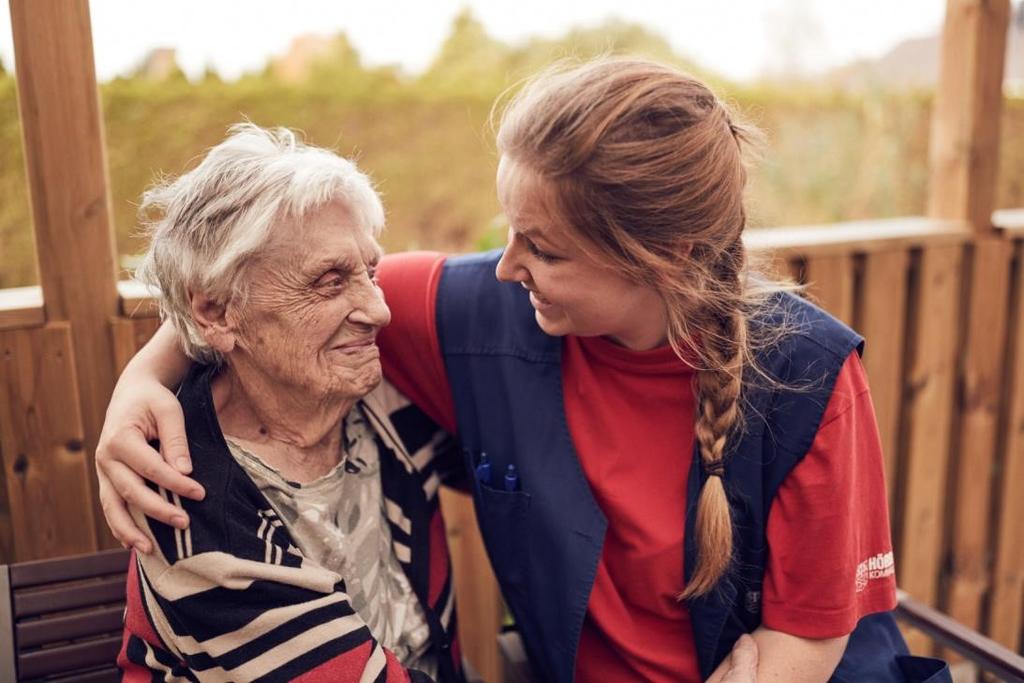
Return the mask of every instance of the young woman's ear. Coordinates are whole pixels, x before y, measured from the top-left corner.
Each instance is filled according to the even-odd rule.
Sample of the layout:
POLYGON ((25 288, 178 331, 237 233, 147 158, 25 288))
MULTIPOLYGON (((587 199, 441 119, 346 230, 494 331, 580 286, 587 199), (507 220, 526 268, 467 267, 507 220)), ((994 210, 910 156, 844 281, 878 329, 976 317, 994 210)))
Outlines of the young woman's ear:
POLYGON ((214 349, 222 354, 230 353, 234 349, 236 342, 236 329, 228 320, 227 311, 227 305, 216 301, 203 294, 190 292, 190 304, 193 318, 198 326, 205 341, 214 349))

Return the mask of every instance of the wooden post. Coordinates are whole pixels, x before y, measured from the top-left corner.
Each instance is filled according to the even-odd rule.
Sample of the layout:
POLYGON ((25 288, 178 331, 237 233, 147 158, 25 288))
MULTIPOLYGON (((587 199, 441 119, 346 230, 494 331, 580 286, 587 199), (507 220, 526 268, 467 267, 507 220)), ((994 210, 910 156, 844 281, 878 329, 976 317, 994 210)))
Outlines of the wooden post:
MULTIPOLYGON (((960 246, 926 247, 921 254, 909 301, 911 316, 906 332, 910 337, 910 352, 907 360, 903 435, 905 454, 902 477, 906 482, 903 498, 901 545, 897 550, 897 568, 899 583, 910 595, 929 605, 935 605, 938 594, 938 580, 942 554, 944 513, 947 503, 945 496, 950 445, 958 338, 962 250, 960 246)), ((927 645, 918 638, 908 638, 912 651, 925 652, 927 645)))
MULTIPOLYGON (((1010 8, 1009 0, 947 0, 947 13, 943 32, 940 79, 932 122, 930 156, 929 215, 934 218, 963 219, 977 235, 971 257, 966 293, 965 344, 959 351, 958 383, 961 388, 960 403, 952 414, 960 419, 954 466, 950 576, 947 596, 940 600, 951 617, 972 628, 980 627, 982 602, 990 584, 991 540, 986 502, 992 494, 998 432, 999 410, 1004 372, 1002 367, 1009 284, 1008 270, 1011 245, 996 235, 991 220, 995 200, 1004 61, 1010 8)), ((921 595, 925 602, 943 596, 921 595)))
POLYGON ((7 496, 10 503, 14 554, 18 560, 43 559, 56 556, 89 552, 96 550, 93 509, 90 499, 90 483, 95 477, 82 455, 83 443, 77 380, 74 368, 70 323, 54 322, 43 327, 0 332, 0 449, 2 453, 7 496))
POLYGON ((474 666, 484 680, 490 683, 502 683, 501 663, 497 645, 497 637, 505 612, 504 604, 481 537, 471 498, 465 494, 442 488, 440 494, 452 562, 457 603, 459 636, 463 654, 474 666))
MULTIPOLYGON (((109 325, 118 312, 115 246, 110 214, 103 130, 95 73, 88 0, 10 0, 20 115, 40 275, 47 320, 70 322, 85 444, 79 455, 89 461, 91 500, 85 503, 99 506, 91 463, 115 376, 109 325)), ((95 514, 99 545, 108 547, 116 543, 106 530, 101 514, 95 514)), ((51 392, 66 391, 70 388, 53 386, 51 392)))
POLYGON ((995 198, 1006 37, 1010 11, 1009 0, 948 0, 942 39, 941 70, 932 119, 930 145, 930 169, 928 215, 935 218, 966 219, 977 232, 991 233, 991 217, 995 198))
POLYGON ((847 324, 853 324, 855 279, 854 274, 854 260, 852 252, 843 254, 809 257, 806 262, 805 277, 812 298, 818 302, 821 307, 847 324))

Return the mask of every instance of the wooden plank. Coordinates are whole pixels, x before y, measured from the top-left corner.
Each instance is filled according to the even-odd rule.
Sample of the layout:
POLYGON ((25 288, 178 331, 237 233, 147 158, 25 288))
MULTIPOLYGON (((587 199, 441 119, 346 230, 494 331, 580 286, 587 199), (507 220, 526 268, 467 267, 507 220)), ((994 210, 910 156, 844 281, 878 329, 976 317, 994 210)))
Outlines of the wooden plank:
MULTIPOLYGON (((55 674, 77 674, 77 670, 106 665, 116 660, 122 641, 123 635, 113 635, 94 640, 90 640, 42 649, 19 655, 18 660, 19 677, 25 681, 55 674)), ((78 680, 76 676, 70 680, 78 680)))
MULTIPOLYGON (((942 554, 946 483, 950 445, 958 337, 961 272, 961 247, 942 246, 925 249, 921 254, 908 305, 912 315, 907 333, 911 335, 904 400, 907 423, 904 427, 906 455, 903 519, 897 558, 900 586, 914 597, 934 607, 938 596, 938 580, 942 554)), ((912 641, 911 645, 917 652, 926 649, 926 643, 912 641)))
POLYGON ((932 117, 930 141, 930 165, 928 215, 934 218, 966 220, 974 232, 985 233, 991 232, 991 219, 995 198, 1002 103, 1002 85, 1010 7, 1010 0, 947 0, 941 50, 940 75, 932 117))
POLYGON ((124 600, 124 592, 122 588, 120 604, 92 609, 84 612, 53 616, 46 619, 26 620, 16 626, 16 635, 19 648, 25 649, 47 644, 93 636, 98 634, 122 631, 125 607, 124 600))
POLYGON ((120 297, 120 312, 123 317, 133 318, 158 317, 159 313, 159 306, 156 296, 159 292, 155 293, 140 282, 133 280, 122 280, 117 283, 118 292, 120 297))
POLYGON ((0 330, 40 326, 46 322, 41 289, 37 287, 21 287, 17 288, 0 289, 0 330))
POLYGON ((120 317, 111 321, 111 334, 116 372, 122 372, 130 360, 158 329, 161 323, 160 318, 145 318, 131 319, 120 317))
POLYGON ((820 304, 827 311, 849 325, 853 325, 854 295, 855 280, 854 275, 854 262, 852 254, 810 256, 806 262, 804 275, 811 298, 820 304))
MULTIPOLYGON (((40 277, 48 321, 70 321, 74 334, 74 348, 87 459, 91 462, 115 377, 107 322, 118 313, 115 243, 111 220, 102 124, 95 73, 88 0, 10 0, 19 107, 40 277)), ((86 479, 92 494, 81 503, 93 506, 94 514, 77 516, 95 520, 97 536, 105 547, 117 547, 99 512, 96 478, 90 474, 86 479)))
POLYGON ((111 338, 116 372, 122 372, 137 350, 135 339, 135 330, 133 321, 121 317, 111 320, 111 338))
POLYGON ((955 244, 961 244, 966 238, 967 226, 963 221, 916 217, 843 222, 822 225, 792 226, 746 230, 743 236, 745 246, 754 253, 773 252, 784 258, 842 254, 854 252, 863 253, 882 250, 955 244))
POLYGON ((765 251, 755 254, 748 253, 748 264, 752 269, 780 282, 788 282, 795 285, 800 283, 800 271, 802 262, 800 259, 784 258, 773 252, 765 251))
POLYGON ((135 344, 136 350, 141 349, 157 331, 163 322, 159 318, 151 317, 149 318, 140 318, 132 321, 135 333, 135 344))
POLYGON ((962 382, 959 437, 955 466, 952 533, 950 551, 952 561, 944 612, 967 627, 977 629, 981 627, 983 599, 989 587, 989 572, 991 565, 990 506, 982 503, 993 496, 994 472, 1003 389, 1006 334, 1007 302, 1009 294, 1012 243, 997 236, 978 239, 971 251, 970 288, 964 319, 967 332, 961 355, 962 382))
POLYGON ((1011 649, 1021 649, 1024 630, 1024 535, 1021 531, 1021 521, 1024 517, 1024 451, 1024 241, 1017 241, 1016 246, 1016 263, 1011 314, 1012 318, 1009 339, 1006 371, 1010 378, 1008 382, 1002 453, 998 483, 998 502, 995 538, 993 581, 989 609, 988 632, 993 639, 1011 649))
POLYGON ((855 323, 867 341, 863 360, 870 382, 884 457, 893 529, 899 529, 899 511, 896 507, 895 490, 896 486, 904 363, 906 307, 909 253, 902 249, 867 254, 864 261, 863 285, 855 323))
POLYGON ((57 612, 65 612, 75 609, 121 602, 125 601, 125 574, 104 577, 86 582, 65 584, 45 587, 36 590, 16 592, 13 598, 14 611, 16 618, 32 617, 57 612))
POLYGON ((15 555, 19 561, 95 551, 97 547, 89 486, 95 477, 86 455, 79 409, 78 386, 73 357, 70 323, 56 322, 37 329, 0 332, 0 443, 8 497, 11 508, 15 555))
POLYGON ((46 584, 84 580, 111 574, 120 574, 123 578, 129 569, 130 551, 121 548, 91 554, 36 561, 23 562, 10 567, 10 586, 15 589, 24 589, 46 584))
MULTIPOLYGON (((15 561, 13 527, 10 505, 7 495, 7 484, 4 469, 0 466, 0 564, 9 564, 15 561)), ((2 443, 0 443, 0 460, 2 460, 2 443)))
POLYGON ((1024 208, 1016 209, 1002 209, 994 211, 992 217, 992 223, 994 227, 1011 237, 1019 237, 1024 236, 1024 208))
POLYGON ((471 498, 465 494, 442 487, 441 498, 453 568, 456 593, 458 597, 457 609, 459 640, 463 656, 470 661, 485 681, 499 683, 503 680, 497 644, 497 635, 506 610, 480 535, 471 498))
POLYGON ((801 258, 791 258, 785 261, 786 265, 786 269, 783 273, 784 277, 790 279, 794 285, 804 285, 805 272, 805 261, 801 258))

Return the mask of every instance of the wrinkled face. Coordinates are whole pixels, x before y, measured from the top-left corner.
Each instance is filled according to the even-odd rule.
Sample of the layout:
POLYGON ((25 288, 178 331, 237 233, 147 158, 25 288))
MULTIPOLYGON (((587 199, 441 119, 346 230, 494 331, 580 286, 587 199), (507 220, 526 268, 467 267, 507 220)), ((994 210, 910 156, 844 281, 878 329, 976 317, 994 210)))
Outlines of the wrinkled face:
POLYGON ((551 187, 537 174, 520 163, 503 156, 498 167, 497 184, 499 198, 509 222, 508 243, 495 272, 499 280, 519 283, 529 291, 537 323, 549 335, 606 336, 629 348, 640 350, 652 348, 665 343, 667 323, 664 302, 656 292, 624 278, 612 267, 596 260, 569 237, 568 229, 555 211, 551 187))
POLYGON ((382 373, 375 339, 378 331, 390 321, 390 312, 374 279, 374 269, 381 256, 380 248, 368 230, 359 224, 344 204, 334 202, 300 219, 291 218, 276 227, 267 249, 244 273, 249 283, 248 295, 239 310, 233 312, 229 304, 226 317, 235 330, 234 348, 228 355, 229 363, 242 363, 262 375, 263 384, 310 396, 360 398, 379 385, 382 373))

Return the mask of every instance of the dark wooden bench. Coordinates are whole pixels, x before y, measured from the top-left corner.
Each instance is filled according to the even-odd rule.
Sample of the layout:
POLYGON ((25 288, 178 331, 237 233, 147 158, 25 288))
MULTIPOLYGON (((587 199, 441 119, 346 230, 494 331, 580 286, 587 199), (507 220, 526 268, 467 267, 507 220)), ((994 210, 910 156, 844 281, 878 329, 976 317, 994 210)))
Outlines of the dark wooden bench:
POLYGON ((126 574, 130 555, 127 550, 113 550, 93 554, 0 566, 0 681, 70 681, 96 683, 119 680, 116 659, 122 637, 126 574))

